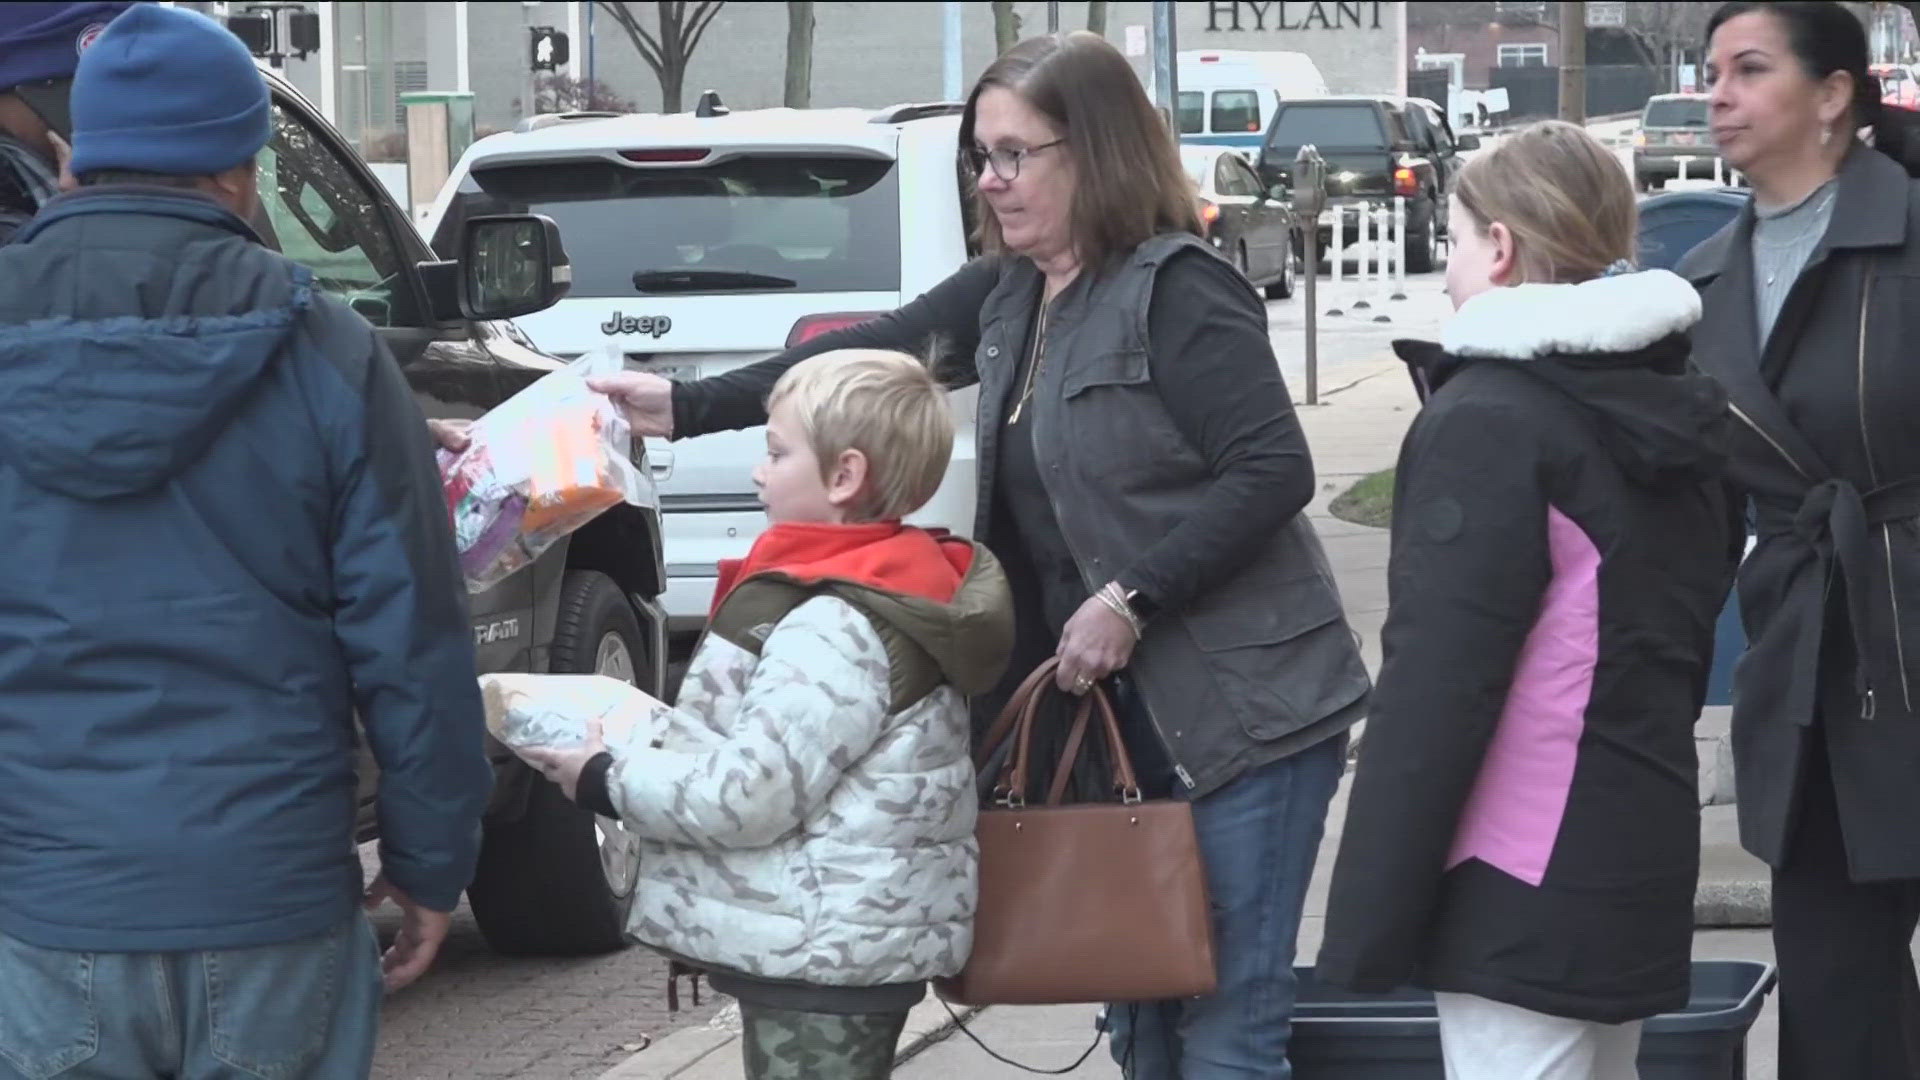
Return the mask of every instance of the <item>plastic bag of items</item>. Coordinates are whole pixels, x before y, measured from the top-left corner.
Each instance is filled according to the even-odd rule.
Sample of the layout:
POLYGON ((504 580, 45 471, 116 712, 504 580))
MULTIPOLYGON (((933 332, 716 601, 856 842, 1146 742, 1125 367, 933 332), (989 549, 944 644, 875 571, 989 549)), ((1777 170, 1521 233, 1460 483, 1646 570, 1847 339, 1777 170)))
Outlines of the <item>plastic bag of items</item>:
POLYGON ((599 721, 607 747, 618 756, 630 748, 641 749, 658 742, 669 726, 670 706, 619 679, 598 675, 497 673, 480 676, 488 732, 511 750, 575 748, 586 741, 590 723, 599 721))
POLYGON ((587 376, 620 371, 624 360, 616 350, 591 353, 541 378, 474 422, 468 430, 470 446, 458 454, 441 449, 438 460, 463 574, 470 592, 481 592, 533 562, 546 549, 616 504, 649 505, 653 481, 631 459, 632 433, 612 400, 587 388, 587 376))

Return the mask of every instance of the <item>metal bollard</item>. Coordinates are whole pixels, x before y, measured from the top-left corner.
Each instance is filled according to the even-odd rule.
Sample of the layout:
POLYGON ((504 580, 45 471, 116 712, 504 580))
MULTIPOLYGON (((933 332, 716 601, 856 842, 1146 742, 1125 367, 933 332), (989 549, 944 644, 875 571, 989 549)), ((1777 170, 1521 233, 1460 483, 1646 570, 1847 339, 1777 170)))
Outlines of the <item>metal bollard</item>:
POLYGON ((1377 254, 1375 281, 1373 293, 1377 308, 1383 309, 1371 320, 1376 323, 1390 323, 1392 318, 1385 312, 1386 298, 1392 289, 1391 264, 1395 249, 1388 241, 1392 217, 1389 209, 1381 207, 1371 211, 1375 218, 1377 239, 1375 250, 1377 254))
POLYGON ((1330 266, 1329 294, 1331 306, 1326 313, 1329 317, 1341 317, 1346 313, 1340 306, 1343 265, 1346 252, 1344 232, 1344 209, 1336 205, 1332 210, 1331 246, 1328 255, 1330 266))
POLYGON ((1355 301, 1350 305, 1353 310, 1371 310, 1372 304, 1368 297, 1369 289, 1369 257, 1373 248, 1373 218, 1371 206, 1362 202, 1358 207, 1357 263, 1355 277, 1355 301))
POLYGON ((1406 270, 1406 201, 1404 196, 1395 196, 1392 213, 1393 224, 1391 245, 1394 270, 1394 287, 1389 299, 1402 302, 1407 299, 1405 282, 1406 270))

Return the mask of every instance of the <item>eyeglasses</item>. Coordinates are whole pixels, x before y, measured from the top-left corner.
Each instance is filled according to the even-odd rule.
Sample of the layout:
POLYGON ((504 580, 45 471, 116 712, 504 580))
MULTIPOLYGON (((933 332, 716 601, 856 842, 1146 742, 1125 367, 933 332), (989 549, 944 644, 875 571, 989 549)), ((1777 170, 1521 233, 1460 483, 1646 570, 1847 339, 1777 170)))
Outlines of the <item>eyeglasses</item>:
POLYGON ((1017 148, 1003 147, 988 151, 977 145, 967 147, 963 155, 976 176, 990 166, 995 176, 1003 181, 1010 182, 1018 178, 1022 163, 1028 156, 1063 144, 1067 141, 1063 138, 1031 147, 1017 148))

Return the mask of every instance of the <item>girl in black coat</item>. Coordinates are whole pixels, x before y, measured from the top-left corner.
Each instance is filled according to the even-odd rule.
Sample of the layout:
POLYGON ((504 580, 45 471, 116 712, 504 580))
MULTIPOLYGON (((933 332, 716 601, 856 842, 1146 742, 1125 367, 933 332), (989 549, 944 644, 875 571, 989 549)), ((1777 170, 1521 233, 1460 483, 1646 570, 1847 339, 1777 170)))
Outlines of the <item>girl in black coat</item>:
POLYGON ((1719 387, 1690 368, 1686 335, 1701 310, 1694 290, 1668 271, 1631 272, 1637 211, 1628 179, 1611 154, 1579 128, 1555 122, 1523 130, 1464 169, 1452 208, 1448 293, 1459 309, 1440 344, 1398 343, 1426 404, 1406 437, 1397 475, 1384 655, 1332 888, 1320 978, 1375 993, 1409 982, 1436 991, 1450 1080, 1624 1080, 1633 1076, 1641 1020, 1686 1002, 1699 831, 1692 728, 1703 700, 1716 615, 1728 586, 1739 532, 1720 481, 1726 413, 1719 387))

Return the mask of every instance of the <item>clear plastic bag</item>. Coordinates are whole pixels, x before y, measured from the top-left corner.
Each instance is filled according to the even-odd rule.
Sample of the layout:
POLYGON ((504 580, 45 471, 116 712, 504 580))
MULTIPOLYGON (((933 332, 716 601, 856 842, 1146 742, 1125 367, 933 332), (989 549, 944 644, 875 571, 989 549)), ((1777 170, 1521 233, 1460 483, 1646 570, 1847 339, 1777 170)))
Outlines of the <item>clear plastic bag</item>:
POLYGON ((611 348, 587 355, 542 377, 480 418, 468 428, 470 446, 458 454, 441 449, 438 460, 462 570, 469 592, 482 592, 531 563, 551 545, 617 504, 648 505, 652 498, 653 480, 631 460, 632 432, 618 408, 605 396, 588 389, 586 377, 620 371, 625 358, 611 348))
POLYGON ((618 757, 647 746, 666 734, 672 707, 621 680, 601 675, 497 673, 480 676, 488 732, 511 750, 576 748, 586 741, 589 723, 598 720, 602 726, 604 742, 618 757))

